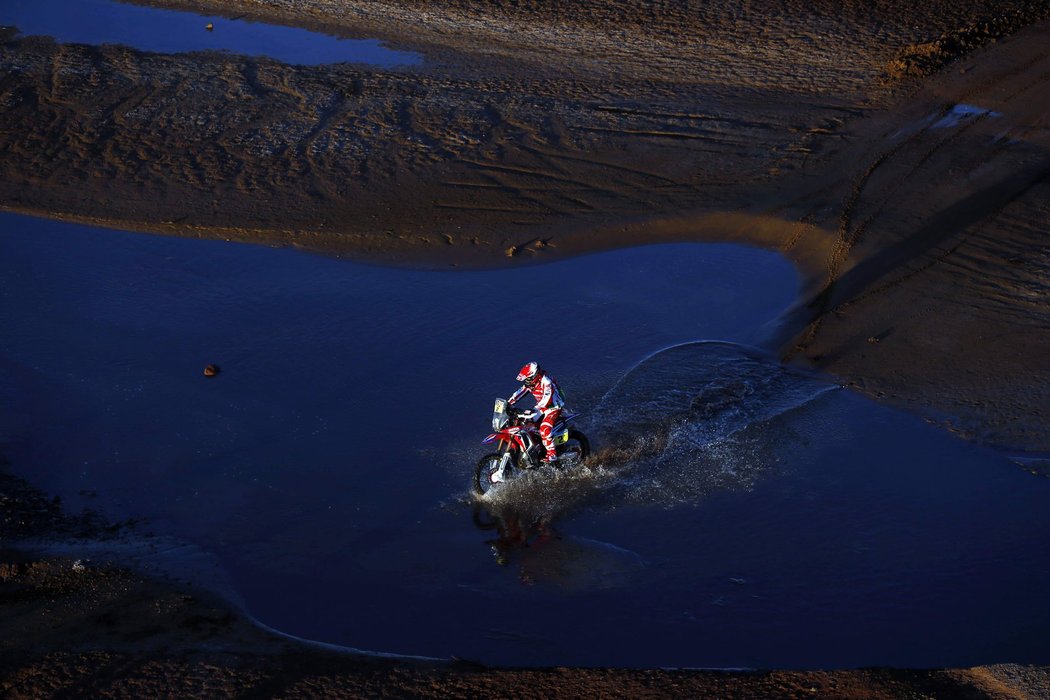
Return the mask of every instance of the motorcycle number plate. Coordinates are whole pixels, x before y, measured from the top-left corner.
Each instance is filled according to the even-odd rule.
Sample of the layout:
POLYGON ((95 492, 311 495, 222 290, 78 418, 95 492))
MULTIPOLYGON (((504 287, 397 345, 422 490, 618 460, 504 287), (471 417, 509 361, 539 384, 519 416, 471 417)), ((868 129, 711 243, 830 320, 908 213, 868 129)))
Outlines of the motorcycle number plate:
POLYGON ((569 438, 568 432, 565 432, 555 438, 555 443, 559 445, 563 444, 567 442, 569 438))

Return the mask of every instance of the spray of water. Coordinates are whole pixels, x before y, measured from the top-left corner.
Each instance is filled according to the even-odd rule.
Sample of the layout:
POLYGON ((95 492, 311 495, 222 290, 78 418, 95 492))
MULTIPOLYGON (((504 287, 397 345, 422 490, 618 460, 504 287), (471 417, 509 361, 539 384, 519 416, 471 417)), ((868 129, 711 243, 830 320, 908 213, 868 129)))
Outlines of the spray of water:
POLYGON ((757 350, 724 342, 695 342, 664 349, 644 359, 611 387, 580 425, 599 447, 585 463, 557 473, 534 473, 499 486, 480 499, 492 512, 512 511, 532 522, 550 522, 582 508, 611 508, 626 504, 668 507, 695 502, 720 489, 747 490, 778 466, 780 458, 797 438, 792 428, 791 417, 836 386, 805 373, 785 367, 757 350))

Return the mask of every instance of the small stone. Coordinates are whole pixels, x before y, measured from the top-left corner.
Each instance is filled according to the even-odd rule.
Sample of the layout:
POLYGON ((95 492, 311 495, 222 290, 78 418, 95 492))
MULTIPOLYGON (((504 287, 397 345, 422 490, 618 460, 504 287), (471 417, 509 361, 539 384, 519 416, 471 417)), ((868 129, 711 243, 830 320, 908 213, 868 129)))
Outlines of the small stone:
POLYGON ((206 31, 210 31, 209 32, 213 31, 214 27, 213 23, 209 22, 205 26, 206 31))
POLYGON ((207 377, 213 377, 219 374, 220 370, 219 366, 214 364, 208 364, 204 369, 203 374, 207 377))

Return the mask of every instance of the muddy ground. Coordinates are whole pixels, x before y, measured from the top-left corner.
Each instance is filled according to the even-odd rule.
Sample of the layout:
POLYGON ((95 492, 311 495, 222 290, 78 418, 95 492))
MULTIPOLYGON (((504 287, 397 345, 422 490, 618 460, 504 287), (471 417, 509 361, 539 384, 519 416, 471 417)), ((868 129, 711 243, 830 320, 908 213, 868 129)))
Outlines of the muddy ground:
MULTIPOLYGON (((1050 451, 1050 238, 1050 82, 1050 2, 811 2, 470 1, 241 0, 154 3, 275 20, 386 40, 426 56, 423 66, 393 70, 351 65, 303 67, 221 54, 157 55, 122 48, 64 45, 0 29, 0 208, 153 232, 288 245, 398 265, 477 266, 519 264, 646 242, 733 240, 783 250, 804 275, 804 297, 786 320, 777 350, 788 360, 818 366, 863 392, 918 413, 968 439, 1020 451, 1050 451)), ((185 689, 300 695, 323 690, 369 693, 382 686, 403 694, 532 693, 558 688, 571 695, 690 692, 748 697, 816 694, 862 697, 1024 694, 1041 672, 1005 667, 953 672, 886 671, 820 674, 730 674, 507 670, 478 673, 470 666, 381 664, 305 650, 253 627, 214 599, 108 567, 73 570, 70 561, 5 552, 2 589, 5 628, 25 631, 5 637, 6 691, 15 694, 142 694, 154 683, 186 682, 185 689), (141 610, 167 611, 149 628, 141 610)), ((8 485, 5 518, 28 495, 8 485)), ((41 521, 22 518, 35 538, 49 536, 41 521)))

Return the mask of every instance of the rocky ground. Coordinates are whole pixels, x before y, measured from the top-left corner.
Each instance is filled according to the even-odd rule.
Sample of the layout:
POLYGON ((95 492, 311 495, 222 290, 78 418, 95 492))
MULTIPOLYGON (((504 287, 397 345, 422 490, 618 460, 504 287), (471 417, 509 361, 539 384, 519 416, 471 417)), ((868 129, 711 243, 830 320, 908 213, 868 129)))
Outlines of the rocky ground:
MULTIPOLYGON (((0 29, 0 208, 163 233, 289 245, 397 264, 478 266, 529 262, 613 247, 669 240, 732 240, 772 247, 791 257, 804 273, 803 299, 785 320, 778 350, 789 360, 817 365, 859 390, 914 411, 968 439, 1021 451, 1050 451, 1049 217, 1050 2, 770 2, 519 1, 182 0, 156 4, 267 18, 359 36, 377 36, 426 56, 423 66, 393 70, 354 65, 303 67, 221 54, 157 55, 122 48, 65 45, 0 29)), ((215 597, 113 568, 29 553, 3 549, 0 579, 4 624, 3 687, 7 695, 142 695, 164 684, 188 694, 478 694, 659 694, 874 697, 1039 697, 1048 694, 1044 670, 1008 667, 933 672, 729 673, 477 669, 473 665, 378 661, 306 649, 256 628, 215 597)), ((43 538, 122 536, 101 523, 69 518, 21 483, 4 481, 2 543, 43 538)))

